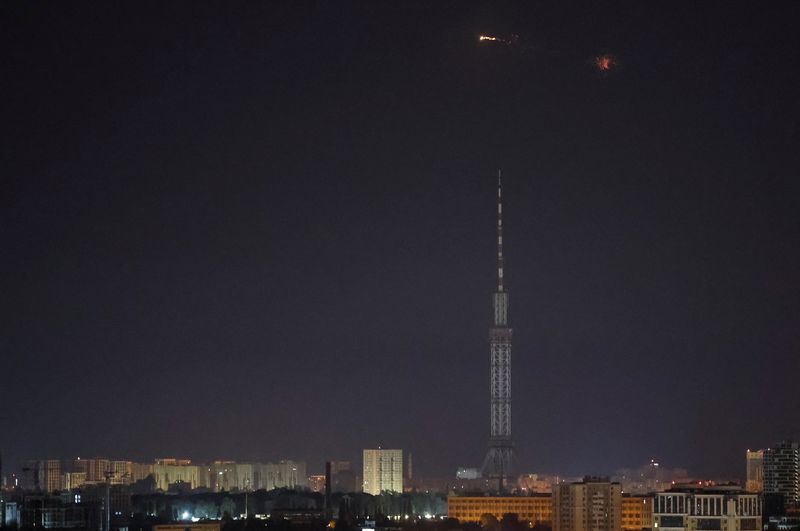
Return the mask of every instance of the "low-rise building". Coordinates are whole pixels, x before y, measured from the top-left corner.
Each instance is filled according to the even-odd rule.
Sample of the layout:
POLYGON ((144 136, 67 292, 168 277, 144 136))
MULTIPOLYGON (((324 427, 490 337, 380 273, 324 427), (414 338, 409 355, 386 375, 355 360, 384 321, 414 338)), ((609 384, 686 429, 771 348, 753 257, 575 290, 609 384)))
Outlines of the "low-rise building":
POLYGON ((457 519, 462 522, 471 522, 478 523, 483 515, 490 514, 494 516, 499 520, 506 514, 516 514, 521 522, 526 523, 530 526, 538 524, 551 526, 553 511, 552 498, 551 494, 538 494, 530 496, 519 496, 515 497, 509 496, 500 497, 478 496, 448 496, 448 517, 457 519))
POLYGON ((737 485, 722 485, 706 486, 690 484, 692 485, 678 485, 664 492, 656 493, 653 504, 653 531, 757 531, 761 525, 762 510, 761 499, 758 494, 747 493, 737 485))

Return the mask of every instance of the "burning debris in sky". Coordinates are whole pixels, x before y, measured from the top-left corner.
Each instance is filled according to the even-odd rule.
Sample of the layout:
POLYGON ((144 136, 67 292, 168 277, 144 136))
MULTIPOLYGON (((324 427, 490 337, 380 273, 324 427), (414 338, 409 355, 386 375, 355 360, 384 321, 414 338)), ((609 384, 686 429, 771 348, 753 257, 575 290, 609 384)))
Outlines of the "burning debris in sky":
POLYGON ((495 42, 506 45, 512 45, 518 43, 519 39, 519 35, 513 34, 509 36, 498 36, 494 35, 480 34, 479 37, 479 41, 482 42, 488 41, 489 42, 495 42))
POLYGON ((613 55, 609 54, 603 54, 595 57, 594 61, 594 65, 598 72, 603 73, 607 73, 616 68, 618 63, 616 59, 613 55))

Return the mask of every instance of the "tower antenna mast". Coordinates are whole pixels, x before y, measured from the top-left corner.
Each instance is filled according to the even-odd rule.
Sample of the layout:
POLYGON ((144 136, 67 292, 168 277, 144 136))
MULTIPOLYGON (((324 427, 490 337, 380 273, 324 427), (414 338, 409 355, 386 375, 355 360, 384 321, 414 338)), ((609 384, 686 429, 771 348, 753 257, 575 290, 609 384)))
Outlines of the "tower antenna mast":
POLYGON ((504 480, 512 473, 513 453, 513 446, 511 434, 511 358, 512 330, 509 326, 508 317, 509 295, 504 284, 502 173, 498 169, 497 192, 497 283, 496 290, 493 294, 493 321, 490 333, 490 431, 489 446, 483 467, 483 475, 490 479, 496 479, 498 483, 498 492, 502 494, 504 490, 504 480))

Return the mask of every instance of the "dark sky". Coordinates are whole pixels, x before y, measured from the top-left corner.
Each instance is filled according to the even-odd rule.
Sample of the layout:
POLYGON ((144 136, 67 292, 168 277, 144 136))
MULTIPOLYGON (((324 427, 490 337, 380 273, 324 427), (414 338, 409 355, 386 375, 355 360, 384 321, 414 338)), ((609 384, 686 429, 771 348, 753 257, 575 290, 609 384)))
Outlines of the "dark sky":
POLYGON ((684 466, 697 475, 738 477, 744 474, 744 450, 800 435, 800 183, 800 37, 800 3, 632 3, 577 9, 541 3, 485 3, 141 3, 5 2, 0 9, 2 53, 2 304, 2 424, 0 448, 12 466, 30 457, 104 455, 142 459, 171 455, 208 459, 308 459, 310 471, 321 471, 324 458, 359 458, 361 448, 380 445, 411 450, 417 474, 442 475, 482 463, 488 434, 488 333, 493 276, 495 172, 501 166, 505 175, 507 274, 514 332, 514 431, 521 472, 606 473, 656 457, 668 467, 684 466), (592 68, 593 57, 612 52, 619 65, 604 76, 592 68), (477 42, 483 32, 520 36, 512 46, 477 42))

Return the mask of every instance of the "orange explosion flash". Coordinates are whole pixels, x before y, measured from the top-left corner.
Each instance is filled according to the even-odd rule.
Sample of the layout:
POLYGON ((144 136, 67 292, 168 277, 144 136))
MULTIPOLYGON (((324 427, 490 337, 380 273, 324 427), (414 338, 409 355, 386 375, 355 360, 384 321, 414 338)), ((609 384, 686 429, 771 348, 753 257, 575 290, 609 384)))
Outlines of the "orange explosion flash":
POLYGON ((616 65, 616 61, 614 57, 609 54, 604 54, 606 55, 596 56, 594 63, 596 68, 601 72, 608 72, 613 69, 616 65))
POLYGON ((502 41, 499 38, 487 35, 480 35, 479 40, 482 41, 502 41))

